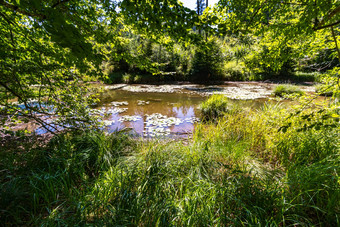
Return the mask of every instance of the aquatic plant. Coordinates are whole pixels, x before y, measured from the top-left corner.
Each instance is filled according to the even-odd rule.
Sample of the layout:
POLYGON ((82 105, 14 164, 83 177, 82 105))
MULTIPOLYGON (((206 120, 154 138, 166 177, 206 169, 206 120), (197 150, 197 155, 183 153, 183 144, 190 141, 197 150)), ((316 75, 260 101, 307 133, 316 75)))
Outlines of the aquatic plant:
POLYGON ((129 121, 127 122, 132 121, 134 121, 132 122, 138 121, 142 119, 142 117, 137 115, 132 116, 128 115, 123 115, 125 116, 120 117, 118 121, 120 122, 129 121))
POLYGON ((137 105, 147 105, 151 103, 148 101, 141 100, 137 100, 137 105))

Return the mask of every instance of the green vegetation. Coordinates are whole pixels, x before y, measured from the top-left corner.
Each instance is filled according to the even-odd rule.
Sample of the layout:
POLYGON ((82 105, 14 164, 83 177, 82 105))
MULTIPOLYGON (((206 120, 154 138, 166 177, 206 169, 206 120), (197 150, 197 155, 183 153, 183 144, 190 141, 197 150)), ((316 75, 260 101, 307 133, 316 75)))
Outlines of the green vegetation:
MULTIPOLYGON (((206 7, 203 1, 197 1, 197 11, 184 7, 182 3, 176 0, 148 1, 142 0, 137 3, 131 0, 113 1, 102 0, 75 2, 70 1, 38 0, 27 1, 1 0, 0 4, 1 8, 0 21, 1 46, 0 103, 2 115, 12 117, 0 119, 7 125, 21 121, 33 120, 52 132, 58 129, 40 117, 42 115, 58 115, 58 126, 72 130, 98 126, 98 122, 91 117, 87 107, 96 101, 96 92, 88 89, 87 82, 96 81, 108 83, 162 83, 170 81, 191 81, 208 83, 227 80, 276 80, 296 82, 318 81, 318 74, 331 77, 338 74, 340 52, 338 43, 340 14, 338 1, 307 1, 303 4, 296 3, 286 4, 279 0, 269 1, 220 1, 213 7, 206 7)), ((10 128, 1 127, 2 133, 10 128)))
POLYGON ((200 106, 202 117, 203 120, 206 121, 212 121, 217 120, 222 116, 228 111, 228 98, 227 98, 223 95, 212 95, 207 101, 203 102, 200 106))
POLYGON ((282 97, 286 95, 290 95, 294 94, 298 95, 302 95, 305 93, 297 86, 287 84, 283 84, 281 85, 277 85, 274 89, 273 94, 276 96, 282 97))
MULTIPOLYGON (((236 111, 219 112, 219 118, 213 123, 197 125, 193 140, 186 145, 180 141, 144 141, 134 140, 120 133, 111 135, 95 132, 86 132, 82 135, 64 134, 54 138, 45 146, 38 143, 26 143, 26 147, 18 147, 16 141, 1 154, 1 166, 0 215, 2 222, 9 225, 84 225, 88 224, 101 225, 158 225, 197 226, 203 223, 211 225, 315 225, 336 226, 340 224, 340 187, 339 178, 340 146, 339 127, 330 127, 339 117, 339 110, 307 109, 291 118, 287 127, 281 123, 294 111, 278 105, 265 104, 260 110, 243 109, 236 111), (330 113, 338 118, 324 120, 323 126, 303 128, 305 124, 312 125, 330 113), (307 118, 311 113, 315 114, 308 120, 307 118)), ((207 106, 222 97, 214 96, 203 105, 207 106)))
MULTIPOLYGON (((197 11, 185 7, 178 0, 140 1, 126 0, 117 1, 97 0, 70 1, 66 0, 0 0, 0 224, 8 226, 88 226, 271 226, 340 226, 340 110, 339 105, 340 5, 338 0, 283 1, 279 0, 219 0, 215 6, 204 9, 204 0, 197 1, 197 11), (266 104, 258 109, 248 109, 242 106, 234 106, 223 96, 214 95, 201 105, 203 123, 196 125, 194 136, 185 140, 144 140, 130 137, 122 132, 109 135, 100 130, 100 121, 90 107, 98 103, 98 91, 89 87, 87 82, 112 83, 160 83, 168 81, 191 81, 209 83, 227 80, 260 80, 302 82, 320 82, 319 94, 333 94, 326 103, 315 103, 316 97, 299 97, 300 105, 288 107, 266 104), (50 132, 39 136, 14 127, 23 122, 35 123, 50 132)), ((273 93, 278 96, 302 94, 300 90, 290 85, 278 85, 273 93)))
POLYGON ((335 67, 334 69, 329 72, 327 76, 324 76, 320 78, 320 82, 322 82, 316 86, 316 92, 321 95, 332 97, 336 98, 340 96, 340 87, 338 71, 338 67, 335 67))

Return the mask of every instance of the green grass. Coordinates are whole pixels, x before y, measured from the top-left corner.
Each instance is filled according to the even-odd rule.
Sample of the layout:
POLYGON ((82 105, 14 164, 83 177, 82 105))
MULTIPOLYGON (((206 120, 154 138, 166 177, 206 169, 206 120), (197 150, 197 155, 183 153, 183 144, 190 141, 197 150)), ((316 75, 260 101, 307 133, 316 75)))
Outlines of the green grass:
MULTIPOLYGON (((226 110, 226 104, 219 104, 219 118, 212 122, 202 123, 196 127, 195 133, 189 142, 158 140, 145 141, 132 139, 123 134, 106 135, 98 132, 86 132, 80 135, 72 134, 60 135, 44 145, 34 142, 25 141, 26 147, 13 146, 1 151, 0 194, 0 218, 5 225, 41 225, 54 226, 61 225, 82 226, 86 225, 103 226, 235 226, 285 226, 300 225, 323 226, 338 226, 340 222, 340 177, 340 155, 339 127, 308 127, 304 129, 305 124, 312 125, 330 112, 320 112, 314 108, 306 109, 285 121, 292 111, 281 106, 267 104, 258 110, 242 109, 231 106, 226 110), (278 128, 291 122, 284 132, 278 128), (305 116, 315 113, 308 121, 305 116)), ((327 119, 324 125, 330 123, 333 119, 327 119)), ((222 97, 214 96, 213 101, 222 97)))
POLYGON ((201 115, 203 120, 206 121, 213 121, 223 116, 224 114, 227 110, 229 102, 228 103, 228 98, 223 95, 212 95, 212 96, 200 105, 201 115))
POLYGON ((275 96, 284 97, 286 95, 303 95, 304 93, 298 86, 286 84, 281 84, 283 85, 277 85, 274 89, 273 93, 275 96))

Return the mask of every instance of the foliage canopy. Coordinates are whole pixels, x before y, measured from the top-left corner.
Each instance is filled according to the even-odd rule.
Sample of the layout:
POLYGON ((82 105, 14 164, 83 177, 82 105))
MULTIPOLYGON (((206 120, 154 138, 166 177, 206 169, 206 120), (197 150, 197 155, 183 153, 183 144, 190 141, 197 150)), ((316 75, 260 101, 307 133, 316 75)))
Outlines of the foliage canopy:
MULTIPOLYGON (((279 0, 269 1, 264 0, 250 1, 220 0, 216 6, 198 14, 193 10, 184 7, 180 1, 174 0, 151 1, 147 0, 134 1, 130 0, 117 1, 101 0, 90 1, 50 0, 46 1, 36 0, 0 0, 0 99, 1 111, 3 123, 21 120, 25 117, 32 118, 47 128, 46 121, 42 116, 51 115, 58 115, 61 125, 71 127, 95 122, 90 118, 89 105, 95 101, 82 83, 90 78, 102 77, 102 64, 112 58, 129 61, 135 61, 148 72, 156 72, 163 64, 155 64, 143 56, 137 58, 127 54, 120 46, 124 41, 124 35, 131 34, 137 35, 137 39, 147 39, 171 49, 177 43, 185 48, 190 44, 197 46, 199 50, 193 62, 197 75, 215 73, 219 74, 223 68, 220 63, 225 56, 216 56, 212 53, 217 51, 207 37, 226 35, 243 37, 250 33, 254 38, 253 42, 259 42, 262 49, 256 53, 264 58, 248 57, 244 54, 239 55, 244 59, 245 64, 254 68, 254 73, 271 70, 275 73, 286 67, 288 72, 290 68, 289 58, 297 53, 294 49, 299 41, 304 40, 308 44, 299 54, 306 52, 316 53, 324 46, 337 52, 339 57, 338 39, 340 19, 340 4, 335 0, 283 1, 279 0), (211 69, 201 64, 200 59, 216 62, 211 69)), ((187 67, 184 63, 180 66, 175 65, 171 67, 187 67)), ((174 60, 176 55, 171 55, 174 60)))

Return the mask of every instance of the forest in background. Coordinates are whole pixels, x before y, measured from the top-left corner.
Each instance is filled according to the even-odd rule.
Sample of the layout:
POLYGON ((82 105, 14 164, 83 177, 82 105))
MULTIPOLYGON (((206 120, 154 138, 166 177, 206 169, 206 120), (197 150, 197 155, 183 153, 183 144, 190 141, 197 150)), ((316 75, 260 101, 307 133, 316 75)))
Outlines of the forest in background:
MULTIPOLYGON (((329 29, 313 28, 314 32, 308 31, 308 26, 317 25, 317 16, 309 21, 305 28, 302 28, 306 22, 301 21, 285 22, 295 16, 298 21, 298 11, 284 12, 289 15, 279 15, 281 22, 276 18, 280 11, 278 6, 262 3, 249 4, 253 9, 253 17, 246 18, 237 26, 228 24, 225 11, 228 7, 223 1, 211 8, 205 8, 206 2, 201 0, 196 3, 196 15, 191 15, 189 19, 194 21, 188 29, 179 35, 173 35, 171 31, 155 35, 148 36, 148 32, 152 31, 152 27, 148 29, 139 27, 139 23, 148 25, 150 19, 143 20, 136 17, 136 24, 124 23, 124 19, 129 20, 132 15, 123 15, 122 20, 117 29, 118 34, 116 42, 112 51, 115 54, 103 63, 104 75, 109 77, 104 81, 110 83, 123 82, 132 83, 176 81, 213 82, 228 80, 235 81, 271 80, 280 81, 289 80, 294 82, 303 81, 318 81, 318 75, 326 72, 339 65, 339 61, 333 35, 329 29), (298 32, 288 31, 289 27, 299 27, 298 32), (261 19, 255 18, 259 12, 263 14, 261 19), (255 27, 255 23, 262 25, 255 27), (282 30, 278 30, 281 25, 282 30)), ((247 4, 235 4, 237 11, 247 11, 247 4)), ((308 4, 288 3, 297 8, 303 6, 308 12, 308 4)), ((335 27, 335 37, 338 34, 335 27)))

